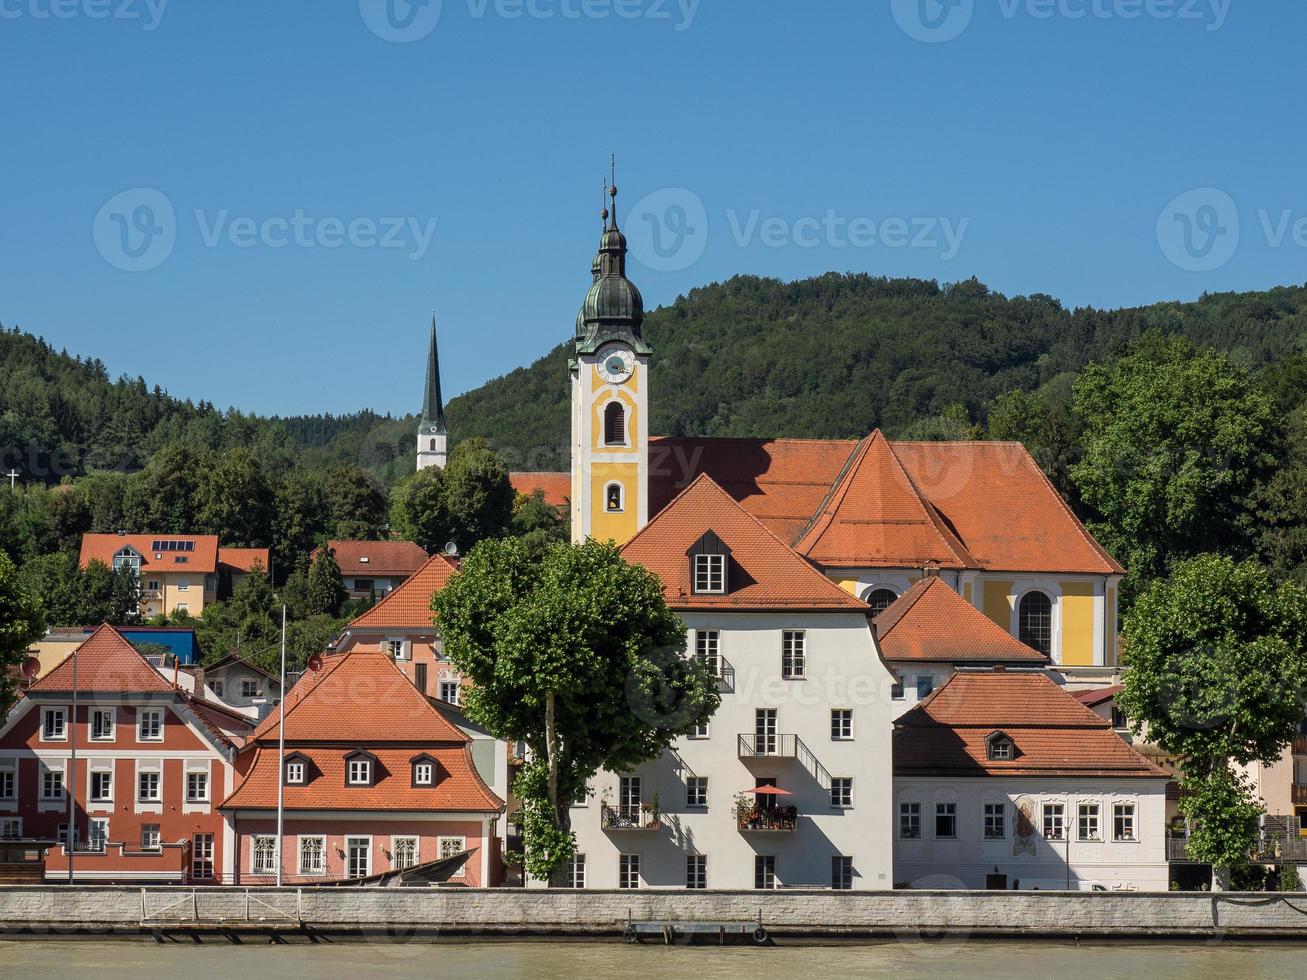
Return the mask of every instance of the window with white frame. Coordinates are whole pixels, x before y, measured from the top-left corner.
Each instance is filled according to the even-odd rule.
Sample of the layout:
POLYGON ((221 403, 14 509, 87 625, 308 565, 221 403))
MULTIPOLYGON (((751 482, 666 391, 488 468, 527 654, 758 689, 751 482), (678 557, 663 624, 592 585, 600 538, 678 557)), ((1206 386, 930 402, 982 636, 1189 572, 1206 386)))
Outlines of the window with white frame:
POLYGON ((205 772, 187 772, 187 802, 194 803, 209 802, 209 774, 205 772))
POLYGON ((853 740, 853 709, 831 709, 831 739, 837 741, 853 740))
POLYGON ((696 554, 694 560, 693 591, 698 594, 724 594, 725 588, 727 555, 723 554, 696 554))
POLYGON ((16 770, 9 768, 0 769, 0 800, 12 800, 16 798, 16 770))
POLYGON ((586 881, 586 857, 584 853, 574 853, 564 869, 562 879, 562 887, 570 889, 584 889, 586 881))
POLYGON ((442 680, 439 684, 439 699, 447 703, 455 706, 459 705, 460 689, 460 681, 442 680))
POLYGON ((689 737, 696 740, 705 740, 710 738, 710 723, 706 718, 695 722, 689 737))
MULTIPOLYGON (((66 847, 70 847, 69 825, 66 823, 60 823, 57 828, 56 841, 66 847)), ((71 836, 71 846, 75 848, 80 841, 80 831, 74 826, 71 836)))
POLYGON ((774 855, 755 855, 755 889, 766 890, 776 889, 779 883, 775 865, 776 860, 774 855))
MULTIPOLYGON (((467 849, 466 837, 450 837, 439 837, 437 841, 438 851, 440 859, 451 858, 461 853, 467 849)), ((454 873, 453 877, 464 877, 466 869, 466 862, 454 873)))
POLYGON ((114 737, 114 708, 96 708, 91 711, 91 721, 90 740, 95 741, 112 741, 114 737))
POLYGON ((1018 637, 1021 642, 1048 656, 1052 651, 1052 601, 1047 594, 1039 591, 1032 591, 1022 596, 1018 608, 1018 637))
POLYGON ((694 808, 706 808, 708 804, 708 776, 688 776, 686 782, 686 806, 694 808))
POLYGON ((251 873, 258 875, 275 874, 277 870, 276 865, 277 852, 276 839, 273 835, 256 835, 251 838, 251 873))
POLYGON ((434 764, 428 760, 420 760, 414 763, 413 770, 413 784, 417 786, 431 786, 434 781, 434 764))
POLYGON ((1043 818, 1043 836, 1049 840, 1060 841, 1065 839, 1065 806, 1060 803, 1045 803, 1042 808, 1043 818))
POLYGON ((291 759, 286 762, 285 767, 285 782, 290 785, 303 785, 306 781, 306 767, 304 762, 300 759, 291 759))
POLYGON ((355 758, 348 761, 347 780, 348 785, 371 785, 372 779, 372 761, 367 758, 355 758))
POLYGON ((387 650, 390 656, 397 661, 403 661, 409 659, 407 654, 408 648, 405 639, 393 639, 386 642, 387 650))
POLYGON ((298 843, 298 864, 299 874, 305 876, 319 876, 325 874, 326 870, 325 860, 326 846, 326 837, 318 835, 300 837, 298 843))
POLYGON ((163 712, 159 709, 143 709, 139 712, 138 721, 138 741, 161 741, 163 737, 163 712))
POLYGON ((210 833, 193 834, 191 852, 191 869, 193 878, 200 879, 214 879, 214 834, 210 833))
POLYGON ((1133 803, 1116 803, 1113 807, 1113 837, 1115 841, 1136 841, 1135 824, 1135 817, 1136 809, 1133 803))
POLYGON ((22 838, 22 823, 21 818, 13 817, 2 817, 0 820, 0 840, 17 840, 22 838))
POLYGON ((87 849, 93 852, 104 853, 109 837, 109 819, 102 817, 91 817, 88 822, 88 832, 87 849))
POLYGON ((997 802, 995 803, 985 803, 983 809, 983 837, 988 840, 1000 840, 1006 837, 1006 803, 997 802))
POLYGON ((140 846, 142 851, 149 852, 162 850, 161 828, 159 824, 144 824, 141 828, 140 846))
POLYGON ((111 802, 113 798, 112 788, 113 776, 111 771, 91 771, 90 776, 90 801, 95 802, 111 802))
POLYGON ((707 888, 707 856, 702 854, 687 855, 686 864, 686 888, 692 890, 702 890, 707 888))
POLYGON ((161 802, 162 798, 161 791, 161 773, 157 771, 143 771, 138 773, 138 801, 145 803, 161 802))
POLYGON ((806 632, 801 630, 784 630, 782 638, 782 678, 791 680, 804 678, 806 671, 806 632))
POLYGON ((392 868, 396 870, 411 868, 418 864, 418 855, 419 839, 415 836, 397 836, 392 839, 392 868))
POLYGON ((622 889, 638 889, 640 885, 640 856, 635 854, 621 854, 619 858, 619 866, 618 887, 622 889))
POLYGON ((42 741, 67 741, 67 709, 63 707, 47 707, 42 709, 42 741))
POLYGON ((64 796, 64 775, 63 770, 43 766, 42 770, 41 791, 41 799, 46 800, 61 800, 64 796))
POLYGON ((853 807, 853 778, 845 776, 831 777, 830 798, 832 807, 846 809, 853 807))
POLYGON ((223 680, 215 679, 208 684, 215 697, 220 699, 223 697, 225 688, 223 680))
POLYGON ((1097 841, 1101 839, 1100 818, 1100 808, 1098 803, 1083 802, 1078 805, 1077 821, 1078 825, 1078 839, 1082 841, 1097 841))
POLYGON ((624 511, 624 493, 622 483, 614 482, 608 484, 605 488, 605 508, 608 513, 620 513, 624 511))
POLYGON ((901 802, 899 806, 899 837, 903 839, 921 839, 921 804, 917 802, 901 802))
POLYGON ((722 674, 720 655, 720 632, 716 630, 695 630, 695 654, 696 658, 714 678, 720 678, 722 674))
POLYGON ((185 578, 179 578, 176 583, 176 589, 180 592, 188 592, 190 587, 190 580, 185 578))
POLYGON ((957 804, 953 802, 942 802, 935 805, 935 832, 934 836, 938 839, 955 839, 957 835, 957 804))
POLYGON ((836 890, 850 890, 853 886, 853 860, 852 856, 836 855, 832 857, 831 889, 836 890))

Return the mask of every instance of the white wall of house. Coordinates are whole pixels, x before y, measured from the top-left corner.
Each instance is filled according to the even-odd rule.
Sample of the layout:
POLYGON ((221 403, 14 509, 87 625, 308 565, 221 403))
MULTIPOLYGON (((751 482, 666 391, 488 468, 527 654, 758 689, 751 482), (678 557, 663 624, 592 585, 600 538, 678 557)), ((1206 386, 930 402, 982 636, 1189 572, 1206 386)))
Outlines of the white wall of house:
POLYGON ((1086 779, 998 777, 950 778, 898 777, 894 779, 894 882, 919 888, 985 888, 988 874, 1006 875, 1008 888, 1059 890, 1067 888, 1069 847, 1070 889, 1086 888, 1096 883, 1110 889, 1166 891, 1170 887, 1165 838, 1166 822, 1165 779, 1086 779), (1134 840, 1114 841, 1114 808, 1116 804, 1134 805, 1134 840), (1098 805, 1098 840, 1081 840, 1078 830, 1078 810, 1081 803, 1098 805), (935 833, 936 805, 956 805, 956 838, 940 838, 935 833), (1044 835, 1043 813, 1049 804, 1063 806, 1063 840, 1048 840, 1044 835), (985 804, 1004 805, 1005 818, 1002 838, 985 839, 985 804), (920 804, 920 838, 905 838, 900 822, 901 804, 920 804), (1027 800, 1032 810, 1033 833, 1027 841, 1019 835, 1017 807, 1027 800))
MULTIPOLYGON (((774 855, 776 877, 781 885, 831 886, 833 856, 852 857, 854 889, 887 889, 891 883, 890 789, 892 780, 890 674, 878 654, 865 617, 858 613, 682 613, 689 630, 689 652, 694 655, 696 630, 718 630, 723 668, 722 701, 705 738, 682 738, 658 760, 625 774, 641 778, 641 802, 659 807, 656 829, 602 829, 603 804, 619 805, 619 774, 600 773, 586 801, 571 810, 578 852, 585 856, 587 888, 618 888, 621 854, 640 856, 639 887, 687 887, 687 855, 705 855, 707 888, 754 888, 756 855, 774 855), (736 795, 754 788, 758 778, 770 778, 794 795, 779 797, 778 804, 796 806, 800 814, 795 831, 740 832, 735 812, 736 795), (776 710, 776 734, 797 737, 808 753, 794 748, 798 756, 740 757, 740 735, 755 736, 759 708, 776 710), (804 630, 807 663, 801 681, 782 678, 782 643, 785 630, 804 630), (845 741, 832 738, 832 709, 852 710, 852 737, 845 741), (832 805, 830 777, 852 777, 851 807, 832 805), (687 781, 691 776, 708 778, 707 807, 687 805, 687 781)), ((780 739, 777 748, 789 750, 792 740, 780 739)))
POLYGON ((897 718, 943 685, 955 671, 954 665, 945 663, 926 663, 914 661, 891 661, 890 665, 901 680, 901 690, 893 690, 891 696, 891 711, 893 719, 897 718))

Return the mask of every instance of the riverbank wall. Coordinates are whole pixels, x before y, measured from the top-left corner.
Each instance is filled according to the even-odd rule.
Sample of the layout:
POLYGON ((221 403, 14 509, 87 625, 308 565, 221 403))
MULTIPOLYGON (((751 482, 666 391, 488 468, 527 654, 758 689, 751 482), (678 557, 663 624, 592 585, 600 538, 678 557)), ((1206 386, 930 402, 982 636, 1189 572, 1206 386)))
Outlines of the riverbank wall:
POLYGON ((1307 894, 1197 893, 970 892, 911 890, 886 892, 828 891, 582 891, 409 888, 302 888, 268 889, 102 886, 0 886, 0 934, 60 937, 179 933, 197 936, 268 933, 286 937, 355 934, 395 939, 477 937, 621 936, 631 919, 671 923, 762 923, 771 936, 792 936, 915 939, 1005 937, 1103 938, 1230 937, 1307 939, 1307 894))

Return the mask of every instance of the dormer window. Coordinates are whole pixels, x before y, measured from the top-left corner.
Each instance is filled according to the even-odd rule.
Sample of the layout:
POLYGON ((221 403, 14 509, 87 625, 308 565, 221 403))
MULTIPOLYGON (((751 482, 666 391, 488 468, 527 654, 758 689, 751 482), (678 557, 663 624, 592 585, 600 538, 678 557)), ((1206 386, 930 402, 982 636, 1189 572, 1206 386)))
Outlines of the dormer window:
POLYGON ((436 781, 437 765, 436 761, 431 755, 423 754, 415 757, 411 760, 412 770, 412 786, 417 787, 429 787, 434 786, 436 781))
POLYGON ((1012 739, 1002 732, 994 732, 986 739, 988 761, 1011 761, 1016 758, 1016 749, 1012 739))
POLYGON ((692 593, 703 595, 722 595, 728 591, 728 580, 729 550, 716 534, 709 531, 689 551, 692 593))
POLYGON ((370 753, 359 751, 346 756, 346 786, 370 786, 374 784, 376 764, 375 758, 370 753))
POLYGON ((290 785, 305 785, 308 780, 308 759, 301 754, 293 754, 287 758, 285 765, 285 784, 290 785))

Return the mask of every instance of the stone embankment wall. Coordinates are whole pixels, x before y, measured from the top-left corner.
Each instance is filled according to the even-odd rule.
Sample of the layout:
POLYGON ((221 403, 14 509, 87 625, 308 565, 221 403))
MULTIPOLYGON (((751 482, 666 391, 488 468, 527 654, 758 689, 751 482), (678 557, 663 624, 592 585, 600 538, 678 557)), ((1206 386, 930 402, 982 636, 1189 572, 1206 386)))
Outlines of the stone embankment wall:
POLYGON ((0 886, 0 932, 51 935, 101 935, 154 929, 215 932, 251 930, 357 932, 401 938, 422 935, 532 935, 621 934, 628 920, 755 921, 760 917, 772 935, 889 936, 905 940, 994 936, 1272 936, 1307 939, 1307 894, 974 892, 913 890, 885 892, 786 891, 552 891, 538 890, 305 888, 267 889, 99 886, 0 886))

